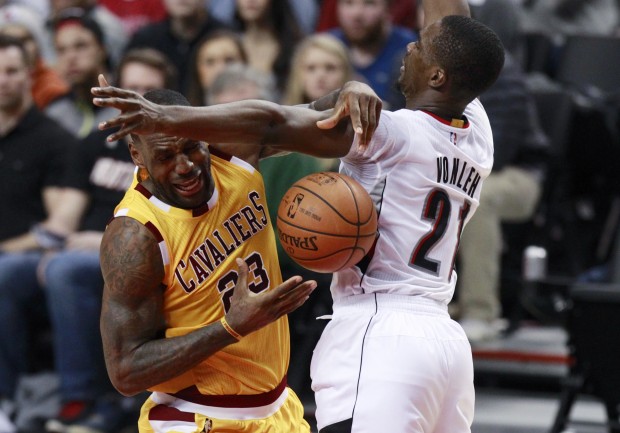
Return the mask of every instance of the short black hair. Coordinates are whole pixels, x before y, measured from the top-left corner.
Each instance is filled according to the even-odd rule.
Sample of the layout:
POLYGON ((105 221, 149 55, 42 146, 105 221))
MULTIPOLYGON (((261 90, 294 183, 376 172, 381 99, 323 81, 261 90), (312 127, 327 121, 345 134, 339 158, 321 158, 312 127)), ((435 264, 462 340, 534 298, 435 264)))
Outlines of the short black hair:
MULTIPOLYGON (((143 97, 147 100, 160 105, 169 105, 191 106, 191 105, 185 96, 178 92, 173 90, 167 89, 153 89, 146 92, 143 97)), ((130 134, 131 140, 135 143, 140 143, 142 142, 139 136, 140 135, 130 134)))
POLYGON ((148 100, 154 103, 161 105, 172 105, 191 106, 191 105, 186 97, 180 93, 176 91, 168 89, 153 89, 146 92, 143 97, 148 100))
POLYGON ((442 17, 440 31, 433 39, 433 52, 434 60, 445 70, 452 81, 451 91, 455 96, 474 99, 495 82, 504 64, 504 48, 497 34, 487 26, 478 21, 466 16, 453 15, 442 17))

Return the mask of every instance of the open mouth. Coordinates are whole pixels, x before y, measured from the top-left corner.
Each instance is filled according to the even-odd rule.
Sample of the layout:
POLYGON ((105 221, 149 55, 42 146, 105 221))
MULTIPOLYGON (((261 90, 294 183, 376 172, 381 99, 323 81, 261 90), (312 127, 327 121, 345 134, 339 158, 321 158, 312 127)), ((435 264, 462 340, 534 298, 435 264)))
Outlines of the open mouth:
POLYGON ((201 190, 203 185, 202 176, 199 175, 191 180, 181 183, 175 184, 175 188, 178 190, 181 195, 185 196, 189 196, 193 195, 197 193, 201 190))

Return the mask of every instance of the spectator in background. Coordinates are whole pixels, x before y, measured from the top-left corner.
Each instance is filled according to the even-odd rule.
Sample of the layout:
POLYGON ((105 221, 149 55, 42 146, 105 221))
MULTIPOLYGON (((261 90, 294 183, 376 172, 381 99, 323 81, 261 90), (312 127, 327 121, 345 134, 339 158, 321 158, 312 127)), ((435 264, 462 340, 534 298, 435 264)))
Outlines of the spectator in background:
MULTIPOLYGON (((64 211, 79 216, 81 223, 78 231, 68 236, 63 250, 48 256, 39 266, 41 285, 45 291, 53 331, 55 367, 59 374, 62 405, 58 415, 46 423, 47 432, 60 433, 102 433, 118 431, 127 419, 122 400, 110 384, 105 367, 99 328, 103 282, 99 261, 99 249, 104 230, 116 206, 131 183, 135 168, 124 140, 112 143, 106 143, 107 131, 95 131, 83 140, 78 150, 71 155, 71 165, 76 168, 69 182, 74 188, 62 197, 64 211)), ((175 73, 174 68, 161 53, 151 49, 137 49, 128 52, 121 61, 118 73, 119 86, 143 93, 149 90, 174 85, 175 73)))
POLYGON ((212 105, 244 100, 251 99, 257 99, 275 102, 276 98, 276 93, 275 84, 271 75, 256 70, 245 64, 239 63, 226 66, 215 76, 206 96, 205 105, 212 105))
POLYGON ((55 70, 49 67, 41 55, 39 49, 43 37, 42 32, 43 21, 33 12, 23 6, 15 4, 0 7, 0 33, 15 37, 21 40, 29 55, 32 68, 32 95, 37 108, 42 110, 51 102, 69 92, 69 86, 59 75, 55 70))
POLYGON ((120 84, 122 82, 122 87, 136 92, 142 94, 149 90, 157 88, 175 88, 177 84, 177 74, 176 69, 164 54, 157 50, 150 48, 137 48, 127 52, 122 59, 117 69, 115 82, 120 84))
MULTIPOLYGON (((390 13, 393 24, 411 29, 419 30, 421 21, 418 16, 418 11, 421 10, 421 0, 390 0, 390 13)), ((316 31, 320 32, 329 30, 339 26, 337 15, 337 4, 338 0, 321 0, 319 16, 316 26, 316 31)))
POLYGON ((57 60, 54 44, 55 24, 67 16, 83 15, 95 21, 102 31, 102 42, 105 46, 106 51, 109 54, 111 67, 116 67, 126 45, 128 40, 128 36, 124 29, 123 25, 119 18, 104 7, 98 4, 97 0, 49 0, 50 12, 45 29, 46 33, 45 41, 48 45, 45 50, 46 54, 51 54, 52 58, 45 58, 51 65, 55 65, 57 60))
POLYGON ((201 39, 214 30, 226 28, 226 25, 210 16, 204 5, 204 0, 163 0, 167 15, 166 19, 156 23, 148 24, 138 30, 129 41, 127 49, 142 47, 150 47, 158 50, 165 54, 176 67, 179 80, 177 90, 184 94, 189 96, 189 76, 191 68, 191 54, 201 39))
POLYGON ((346 47, 340 40, 329 34, 317 34, 306 37, 296 48, 292 61, 291 73, 287 82, 286 91, 283 97, 283 103, 289 105, 306 104, 321 97, 342 86, 346 82, 353 79, 354 73, 346 47))
POLYGON ((291 58, 297 43, 302 39, 304 35, 293 12, 287 0, 236 0, 235 28, 241 32, 242 40, 248 59, 248 64, 255 69, 274 75, 278 92, 282 93, 289 73, 291 58))
POLYGON ((617 0, 592 0, 588 1, 578 0, 531 0, 523 3, 521 7, 523 28, 525 32, 539 32, 552 37, 557 43, 561 43, 566 36, 573 35, 614 35, 618 30, 620 10, 617 0))
POLYGON ((121 1, 115 0, 98 0, 98 3, 106 8, 119 18, 127 35, 131 37, 137 30, 145 25, 165 19, 166 15, 166 11, 162 0, 133 0, 129 1, 125 0, 121 1))
POLYGON ((207 35, 196 44, 192 58, 189 81, 188 99, 192 105, 207 105, 207 95, 209 88, 214 80, 223 69, 232 64, 247 64, 247 56, 239 35, 229 30, 215 30, 207 35))
POLYGON ((478 209, 463 231, 459 247, 458 309, 459 321, 472 344, 498 337, 505 326, 501 319, 502 314, 499 289, 502 247, 502 222, 524 222, 532 218, 540 197, 545 170, 549 143, 539 124, 534 102, 526 87, 526 76, 520 64, 507 52, 504 67, 495 84, 480 96, 491 123, 494 145, 494 162, 492 171, 485 182, 478 209))
POLYGON ((56 217, 63 188, 63 179, 68 169, 68 156, 77 148, 77 142, 71 135, 38 110, 32 100, 29 56, 20 40, 0 34, 0 147, 3 155, 0 159, 0 241, 0 432, 12 433, 15 429, 10 417, 18 379, 21 374, 28 372, 32 364, 30 341, 30 326, 34 320, 42 318, 40 290, 36 290, 36 267, 44 251, 61 247, 64 237, 72 230, 72 221, 64 222, 56 217))
MULTIPOLYGON (((287 0, 295 16, 305 35, 315 32, 316 23, 320 1, 312 0, 287 0)), ((235 2, 230 0, 206 0, 207 6, 213 15, 224 22, 232 24, 235 13, 235 2)))
POLYGON ((45 113, 55 120, 78 138, 83 138, 98 128, 98 123, 110 115, 110 110, 102 110, 92 104, 91 87, 96 86, 98 74, 107 73, 109 66, 108 56, 104 43, 102 30, 94 20, 86 16, 80 15, 75 16, 67 15, 55 23, 54 41, 58 58, 57 69, 63 79, 69 84, 71 89, 70 93, 61 98, 57 99, 47 106, 45 113))
POLYGON ((358 75, 362 77, 385 102, 385 109, 396 110, 404 107, 405 99, 397 87, 397 82, 403 57, 408 43, 418 39, 412 30, 392 24, 390 13, 390 0, 338 0, 337 7, 337 15, 340 27, 329 31, 348 45, 351 61, 358 75))

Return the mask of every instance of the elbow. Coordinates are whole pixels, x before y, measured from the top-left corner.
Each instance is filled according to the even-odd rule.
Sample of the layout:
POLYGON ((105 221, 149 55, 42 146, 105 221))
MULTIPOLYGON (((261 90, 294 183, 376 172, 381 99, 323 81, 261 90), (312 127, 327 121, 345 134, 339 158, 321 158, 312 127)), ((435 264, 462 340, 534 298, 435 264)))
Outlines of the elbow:
POLYGON ((117 391, 121 394, 126 397, 131 397, 145 391, 139 387, 132 385, 130 381, 118 378, 114 378, 113 379, 111 375, 111 380, 112 384, 117 391))
POLYGON ((118 392, 124 396, 129 397, 136 395, 144 391, 146 389, 140 384, 136 383, 135 379, 132 379, 132 375, 130 371, 123 371, 118 368, 108 368, 108 374, 111 382, 114 387, 118 392))

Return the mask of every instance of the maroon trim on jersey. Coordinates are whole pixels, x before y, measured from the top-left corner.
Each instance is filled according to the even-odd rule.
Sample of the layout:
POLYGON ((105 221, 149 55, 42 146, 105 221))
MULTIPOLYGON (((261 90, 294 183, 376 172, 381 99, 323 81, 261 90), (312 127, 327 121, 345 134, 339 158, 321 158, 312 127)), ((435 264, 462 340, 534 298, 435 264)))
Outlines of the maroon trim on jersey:
POLYGON ((135 187, 135 190, 139 192, 148 199, 149 199, 152 197, 152 193, 147 189, 140 183, 137 183, 135 187))
POLYGON ((469 123, 467 118, 464 116, 460 119, 458 120, 464 120, 464 124, 461 126, 456 126, 452 124, 452 121, 439 116, 436 114, 426 110, 419 110, 429 115, 435 119, 448 126, 456 127, 459 128, 464 129, 469 127, 469 123))
MULTIPOLYGON (((192 210, 192 216, 197 217, 202 215, 209 211, 209 207, 207 202, 199 207, 192 210)), ((138 183, 134 189, 140 193, 148 199, 150 199, 153 195, 149 190, 145 188, 142 184, 138 183)), ((157 240, 159 241, 164 238, 157 240)))
POLYGON ((155 236, 157 242, 159 243, 163 241, 163 237, 160 232, 152 222, 148 221, 143 225, 155 236))
POLYGON ((207 202, 199 207, 194 209, 192 209, 192 216, 195 217, 201 216, 209 211, 209 207, 207 202))
POLYGON ((227 161, 232 161, 230 160, 234 157, 233 156, 227 153, 213 147, 209 146, 209 151, 211 154, 216 156, 227 161))
POLYGON ((248 408, 265 406, 273 403, 281 396, 287 385, 287 380, 286 375, 277 387, 270 391, 265 393, 252 395, 205 395, 201 393, 195 385, 170 395, 192 403, 208 406, 227 408, 248 408))
POLYGON ((195 414, 181 411, 175 408, 159 404, 161 405, 154 406, 149 412, 149 420, 154 421, 176 421, 195 422, 195 414))

